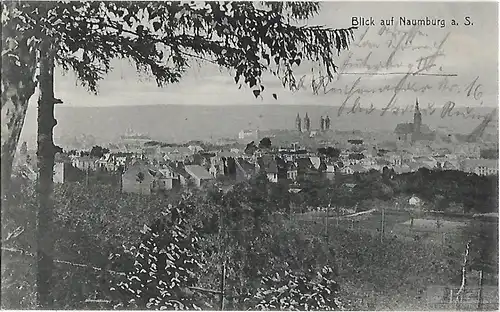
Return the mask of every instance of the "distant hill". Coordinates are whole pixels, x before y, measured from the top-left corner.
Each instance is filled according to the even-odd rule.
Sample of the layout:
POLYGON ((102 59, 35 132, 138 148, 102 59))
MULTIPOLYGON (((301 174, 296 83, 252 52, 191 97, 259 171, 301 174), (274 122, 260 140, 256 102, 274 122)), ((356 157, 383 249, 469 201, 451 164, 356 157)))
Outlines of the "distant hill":
MULTIPOLYGON (((94 143, 114 141, 131 129, 136 132, 146 134, 153 139, 168 142, 181 142, 191 140, 207 140, 224 137, 235 138, 242 129, 294 129, 297 112, 302 118, 307 111, 313 129, 318 129, 320 116, 327 114, 331 117, 331 128, 341 130, 382 131, 393 131, 398 123, 411 122, 413 118, 413 111, 408 111, 404 114, 397 115, 387 112, 383 117, 380 110, 375 110, 370 114, 360 113, 338 116, 338 107, 303 105, 249 105, 221 106, 165 105, 112 106, 106 107, 73 107, 57 106, 55 113, 58 123, 54 131, 57 143, 63 145, 69 141, 73 142, 88 138, 94 143)), ((429 126, 431 130, 438 129, 452 132, 468 134, 480 123, 479 119, 464 118, 459 116, 441 118, 439 108, 431 117, 423 113, 423 123, 429 126)), ((36 112, 31 111, 28 115, 23 134, 24 139, 32 139, 36 133, 36 112)), ((481 107, 475 110, 476 114, 487 114, 493 108, 481 107)), ((491 134, 497 132, 498 128, 490 130, 491 134)))

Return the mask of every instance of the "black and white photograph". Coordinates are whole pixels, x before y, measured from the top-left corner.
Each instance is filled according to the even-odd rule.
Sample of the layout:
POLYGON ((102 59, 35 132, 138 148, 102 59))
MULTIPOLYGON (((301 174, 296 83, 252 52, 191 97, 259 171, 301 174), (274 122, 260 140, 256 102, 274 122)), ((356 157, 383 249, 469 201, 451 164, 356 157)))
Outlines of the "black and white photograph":
POLYGON ((223 310, 464 311, 499 310, 499 163, 499 2, 469 1, 89 1, 43 1, 1 0, 1 310, 223 310))

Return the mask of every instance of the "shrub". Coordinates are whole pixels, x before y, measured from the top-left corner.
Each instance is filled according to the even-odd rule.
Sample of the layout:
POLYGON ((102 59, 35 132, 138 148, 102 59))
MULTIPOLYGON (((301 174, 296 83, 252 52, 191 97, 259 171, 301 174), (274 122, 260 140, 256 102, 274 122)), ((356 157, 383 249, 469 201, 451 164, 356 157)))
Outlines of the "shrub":
POLYGON ((263 277, 261 281, 262 285, 250 299, 256 301, 255 309, 260 310, 343 310, 344 306, 339 298, 339 285, 334 279, 334 272, 330 267, 326 266, 314 274, 312 271, 305 273, 300 273, 296 274, 289 270, 287 270, 263 277))
POLYGON ((133 265, 123 276, 115 281, 116 285, 110 289, 113 300, 119 302, 114 306, 126 308, 133 306, 142 309, 173 309, 177 310, 200 309, 201 305, 194 292, 189 291, 188 287, 197 285, 197 272, 201 267, 197 232, 188 230, 185 212, 181 206, 170 211, 169 215, 156 220, 151 227, 144 226, 143 238, 138 247, 127 250, 125 255, 113 255, 115 261, 124 261, 133 265))

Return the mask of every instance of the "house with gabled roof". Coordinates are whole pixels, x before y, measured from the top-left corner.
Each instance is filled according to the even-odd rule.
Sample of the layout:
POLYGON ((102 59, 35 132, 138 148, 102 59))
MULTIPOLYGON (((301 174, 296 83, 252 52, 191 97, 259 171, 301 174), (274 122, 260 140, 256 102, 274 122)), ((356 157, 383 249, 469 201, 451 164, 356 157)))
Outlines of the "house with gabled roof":
POLYGON ((427 167, 432 168, 437 167, 437 160, 432 157, 424 156, 417 156, 413 158, 416 162, 424 164, 427 167))
POLYGON ((265 173, 267 177, 270 182, 277 183, 278 181, 278 167, 276 161, 276 159, 271 155, 262 155, 264 156, 258 158, 256 164, 256 170, 259 172, 265 172, 265 173))
POLYGON ((297 169, 297 177, 300 181, 300 179, 305 179, 309 177, 313 174, 317 172, 314 167, 314 166, 309 157, 300 157, 302 158, 298 158, 295 160, 295 164, 297 169))
POLYGON ((141 160, 137 160, 129 166, 122 175, 122 192, 129 193, 134 193, 148 195, 161 190, 166 190, 169 178, 165 176, 159 169, 152 166, 141 160))
POLYGON ((450 161, 446 160, 442 165, 442 169, 445 170, 459 170, 460 168, 459 164, 458 163, 454 161, 450 161))
POLYGON ((363 173, 368 171, 368 169, 363 166, 359 164, 355 164, 353 165, 347 166, 342 168, 341 171, 342 173, 346 174, 363 173))
POLYGON ((411 171, 410 167, 406 164, 399 166, 393 166, 392 168, 396 174, 400 174, 407 173, 411 172, 411 171))
POLYGON ((91 156, 80 156, 72 159, 72 165, 77 168, 84 171, 89 170, 94 171, 97 169, 98 163, 99 158, 91 156))
POLYGON ((287 167, 287 179, 294 182, 297 180, 298 174, 297 167, 295 163, 290 161, 286 163, 287 167))
POLYGON ((321 162, 321 158, 316 156, 312 156, 310 157, 309 158, 309 159, 313 167, 317 170, 320 168, 321 162))
POLYGON ((241 158, 239 158, 235 160, 236 164, 236 179, 237 181, 241 181, 250 179, 253 174, 255 174, 255 165, 252 164, 246 160, 240 157, 241 158))
POLYGON ((194 153, 198 153, 204 151, 204 149, 199 145, 189 145, 188 148, 189 149, 194 153))
POLYGON ((212 181, 214 181, 214 177, 203 167, 198 165, 185 165, 184 169, 190 176, 196 186, 199 187, 208 183, 212 181))
POLYGON ((474 173, 481 176, 485 176, 498 174, 498 159, 467 159, 462 162, 462 167, 465 172, 474 173))

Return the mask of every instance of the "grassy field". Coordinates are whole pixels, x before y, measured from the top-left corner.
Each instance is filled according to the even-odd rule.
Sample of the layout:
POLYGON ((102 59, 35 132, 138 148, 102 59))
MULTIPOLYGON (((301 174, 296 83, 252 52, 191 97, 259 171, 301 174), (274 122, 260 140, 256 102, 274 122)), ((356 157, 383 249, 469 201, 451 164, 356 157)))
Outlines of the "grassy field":
MULTIPOLYGON (((410 214, 403 212, 389 212, 384 214, 384 239, 381 240, 382 213, 376 211, 371 213, 350 219, 333 217, 326 218, 326 214, 319 212, 304 214, 294 220, 307 228, 313 228, 318 235, 326 236, 334 246, 334 250, 338 251, 337 259, 341 285, 346 297, 355 302, 358 309, 381 310, 477 310, 477 301, 459 306, 435 301, 428 294, 428 289, 438 285, 450 285, 451 276, 460 274, 460 268, 447 265, 445 259, 450 256, 450 250, 454 252, 453 256, 460 264, 466 242, 461 230, 468 224, 463 219, 451 218, 447 220, 443 218, 439 219, 439 226, 436 218, 429 216, 414 219, 412 225, 410 214)), ((485 295, 485 308, 498 309, 498 296, 485 295)), ((478 284, 476 273, 470 273, 468 280, 471 287, 478 284)), ((488 285, 497 285, 497 278, 488 275, 488 285)), ((498 287, 492 287, 498 291, 498 287)))
MULTIPOLYGON (((415 218, 412 225, 410 214, 406 212, 399 212, 389 211, 384 213, 384 233, 386 238, 395 238, 417 240, 423 241, 427 243, 442 243, 443 238, 449 237, 459 233, 461 228, 465 226, 467 222, 461 221, 453 221, 457 218, 449 218, 453 220, 448 220, 441 218, 433 218, 429 216, 421 218, 415 218)), ((302 214, 296 217, 299 222, 303 222, 315 224, 320 227, 323 226, 325 233, 327 224, 329 228, 332 227, 339 227, 343 229, 347 229, 368 232, 372 234, 380 235, 382 228, 382 215, 380 211, 375 211, 368 214, 352 217, 337 217, 331 212, 327 220, 325 212, 313 212, 302 214)))

